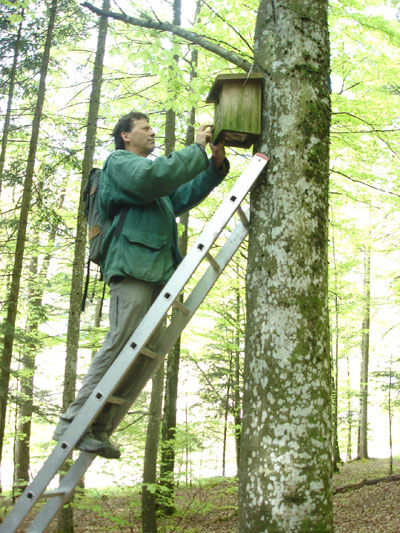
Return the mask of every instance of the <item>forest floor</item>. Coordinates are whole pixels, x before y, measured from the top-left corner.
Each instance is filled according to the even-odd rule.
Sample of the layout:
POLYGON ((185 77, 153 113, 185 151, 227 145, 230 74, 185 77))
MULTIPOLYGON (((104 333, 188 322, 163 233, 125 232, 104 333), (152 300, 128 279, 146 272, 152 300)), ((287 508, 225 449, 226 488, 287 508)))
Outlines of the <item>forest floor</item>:
MULTIPOLYGON (((178 488, 176 498, 177 511, 175 516, 159 521, 159 531, 164 533, 201 533, 225 533, 237 531, 237 484, 234 480, 221 478, 204 481, 198 486, 178 488)), ((335 532, 358 533, 370 532, 377 533, 400 533, 400 479, 357 488, 349 488, 345 492, 335 493, 333 500, 335 532)), ((76 498, 74 505, 74 533, 102 532, 140 533, 140 494, 126 489, 97 491, 90 489, 82 496, 76 498)), ((344 486, 357 484, 367 479, 371 480, 388 476, 389 462, 384 459, 371 459, 366 461, 356 461, 342 465, 339 472, 334 475, 334 490, 344 486)), ((400 470, 400 457, 394 460, 394 475, 399 478, 400 470)), ((46 533, 55 533, 57 529, 55 523, 46 529, 46 533)), ((0 501, 0 517, 4 512, 4 501, 0 501)), ((17 531, 25 533, 27 525, 17 531)))

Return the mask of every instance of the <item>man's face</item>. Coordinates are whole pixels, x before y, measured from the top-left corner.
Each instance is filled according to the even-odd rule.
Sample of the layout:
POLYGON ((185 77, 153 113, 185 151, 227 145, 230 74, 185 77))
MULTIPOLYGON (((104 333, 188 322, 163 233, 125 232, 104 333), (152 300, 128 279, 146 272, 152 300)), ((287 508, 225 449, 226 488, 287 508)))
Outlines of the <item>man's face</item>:
POLYGON ((130 132, 122 132, 121 136, 125 144, 125 148, 126 150, 141 156, 146 157, 151 154, 155 147, 155 143, 154 141, 155 133, 146 119, 140 119, 139 120, 135 120, 132 128, 130 132))

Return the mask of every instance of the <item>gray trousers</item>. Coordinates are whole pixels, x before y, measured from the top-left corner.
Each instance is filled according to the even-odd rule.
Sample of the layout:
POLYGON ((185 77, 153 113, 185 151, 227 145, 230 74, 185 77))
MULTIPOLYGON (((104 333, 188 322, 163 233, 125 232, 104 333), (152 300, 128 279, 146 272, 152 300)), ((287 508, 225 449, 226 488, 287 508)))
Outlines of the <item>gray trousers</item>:
MULTIPOLYGON (((69 424, 79 411, 120 352, 162 289, 162 285, 138 280, 128 277, 118 281, 112 281, 110 285, 110 308, 109 315, 110 329, 100 349, 94 357, 80 389, 75 399, 61 416, 53 437, 58 440, 65 431, 69 424)), ((112 419, 118 407, 108 403, 99 414, 93 424, 93 429, 98 432, 105 431, 109 434, 112 430, 112 419)), ((129 400, 130 385, 136 377, 129 372, 115 393, 120 396, 120 389, 123 398, 129 400)), ((162 331, 158 331, 156 338, 162 331)))

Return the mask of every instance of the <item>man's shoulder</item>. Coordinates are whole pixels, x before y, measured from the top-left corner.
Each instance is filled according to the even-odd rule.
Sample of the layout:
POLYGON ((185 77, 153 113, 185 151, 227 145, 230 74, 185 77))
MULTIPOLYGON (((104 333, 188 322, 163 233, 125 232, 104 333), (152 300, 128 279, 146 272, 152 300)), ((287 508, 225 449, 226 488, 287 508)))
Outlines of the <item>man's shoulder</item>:
POLYGON ((121 149, 119 149, 110 153, 106 161, 121 159, 130 159, 140 157, 135 154, 129 151, 121 149))
POLYGON ((145 159, 133 153, 126 150, 119 149, 110 153, 106 159, 103 166, 103 171, 105 171, 109 168, 116 165, 132 164, 134 161, 136 162, 141 159, 145 159))

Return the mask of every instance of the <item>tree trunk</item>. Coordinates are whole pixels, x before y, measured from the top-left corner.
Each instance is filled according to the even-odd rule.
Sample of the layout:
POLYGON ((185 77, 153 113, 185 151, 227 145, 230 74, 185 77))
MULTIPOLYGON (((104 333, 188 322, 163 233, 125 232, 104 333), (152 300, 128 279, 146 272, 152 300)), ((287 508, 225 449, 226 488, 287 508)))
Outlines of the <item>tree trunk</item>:
POLYGON ((352 399, 351 385, 350 364, 350 359, 349 352, 347 352, 347 438, 346 457, 346 461, 349 462, 352 457, 352 442, 353 422, 352 399))
POLYGON ((368 391, 369 369, 369 348, 370 326, 370 314, 371 310, 370 291, 371 263, 371 249, 369 245, 365 250, 364 263, 364 309, 362 325, 362 330, 361 353, 362 357, 360 373, 360 412, 358 450, 358 459, 368 459, 368 453, 368 391))
POLYGON ((332 436, 333 456, 333 469, 336 473, 339 470, 338 465, 341 461, 338 439, 338 396, 339 364, 339 311, 338 292, 335 243, 334 237, 332 234, 333 262, 334 302, 335 335, 335 347, 334 354, 332 353, 333 368, 334 372, 332 378, 333 383, 332 390, 333 400, 332 398, 333 410, 332 418, 333 420, 332 436))
MULTIPOLYGON (((13 61, 10 73, 7 106, 4 121, 0 155, 0 197, 2 191, 3 175, 6 153, 9 132, 12 108, 12 104, 14 93, 15 84, 18 60, 20 49, 23 19, 19 25, 19 27, 15 44, 13 61)), ((24 14, 24 10, 22 10, 22 17, 24 14)))
POLYGON ((24 186, 21 204, 20 217, 18 225, 13 269, 10 289, 7 299, 7 314, 4 326, 4 341, 0 371, 0 464, 2 456, 5 427, 9 381, 17 314, 21 276, 22 271, 28 220, 32 196, 32 187, 36 155, 42 111, 45 97, 46 81, 57 7, 57 0, 52 0, 49 12, 49 20, 40 72, 40 76, 37 99, 34 114, 27 164, 25 173, 24 186))
MULTIPOLYGON (((20 379, 20 386, 21 402, 16 417, 16 434, 14 444, 14 477, 13 496, 14 498, 29 481, 31 424, 33 412, 33 384, 35 369, 35 358, 38 348, 37 344, 33 343, 22 348, 22 375, 20 379)), ((42 265, 39 272, 38 265, 38 257, 35 253, 31 260, 28 293, 28 309, 26 331, 31 334, 37 331, 43 319, 40 315, 46 279, 59 223, 55 220, 50 231, 47 246, 47 251, 42 260, 42 265)), ((64 179, 58 204, 58 208, 62 207, 65 197, 66 180, 64 179)), ((33 247, 39 250, 39 234, 36 238, 37 244, 33 247)))
MULTIPOLYGON (((177 404, 179 373, 179 369, 181 350, 181 339, 180 337, 168 354, 165 387, 164 409, 162 423, 161 440, 162 438, 160 469, 160 484, 167 489, 167 497, 163 498, 164 502, 159 502, 164 513, 171 516, 175 510, 174 501, 174 484, 175 450, 177 404)), ((184 257, 187 253, 188 241, 188 234, 189 214, 185 213, 180 218, 180 222, 183 226, 183 230, 181 234, 178 238, 178 244, 180 252, 184 257)), ((186 145, 191 145, 194 141, 194 132, 195 110, 193 109, 190 114, 188 127, 186 137, 186 145)), ((181 0, 174 0, 173 11, 173 21, 174 25, 180 25, 181 21, 181 0)), ((197 63, 197 52, 193 55, 192 53, 192 65, 191 80, 195 76, 194 71, 194 67, 197 63)), ((166 148, 174 149, 175 145, 166 145, 166 148)), ((175 130, 173 139, 175 140, 175 130)), ((167 132, 166 128, 166 137, 168 137, 167 132)))
POLYGON ((236 301, 236 335, 235 333, 236 341, 236 345, 234 357, 235 373, 235 382, 233 398, 234 402, 234 413, 236 453, 237 475, 239 475, 240 456, 241 438, 242 413, 241 386, 241 353, 240 344, 242 336, 242 319, 241 308, 240 285, 239 263, 237 263, 236 270, 237 276, 236 301))
POLYGON ((146 438, 143 476, 142 497, 142 529, 143 533, 157 533, 156 504, 156 474, 157 456, 160 430, 164 376, 164 366, 162 363, 153 378, 152 383, 152 389, 146 438))
POLYGON ((226 391, 225 405, 224 412, 223 438, 222 457, 222 477, 225 477, 226 469, 226 461, 227 439, 228 419, 230 408, 229 410, 230 404, 231 389, 232 377, 232 372, 233 354, 231 350, 230 352, 229 364, 228 381, 226 391))
MULTIPOLYGON (((102 15, 99 22, 99 29, 88 115, 84 153, 82 165, 82 177, 78 212, 71 286, 68 322, 66 357, 65 363, 62 408, 64 412, 75 397, 77 357, 79 345, 80 327, 80 318, 85 260, 87 229, 87 222, 84 214, 83 193, 93 162, 102 83, 103 65, 108 25, 108 18, 102 15)), ((73 533, 72 507, 68 505, 63 507, 58 520, 58 529, 64 533, 73 533)), ((103 0, 102 8, 107 11, 110 6, 110 0, 103 0)))
POLYGON ((388 412, 389 434, 389 475, 391 476, 393 473, 393 451, 392 430, 392 420, 393 416, 392 409, 392 397, 391 399, 392 391, 392 357, 390 363, 389 375, 388 396, 388 412))
POLYGON ((331 381, 328 306, 328 263, 327 259, 330 102, 329 71, 328 0, 307 0, 300 2, 277 0, 261 0, 256 24, 255 41, 255 65, 265 72, 261 138, 255 149, 270 157, 266 175, 258 181, 251 194, 251 217, 247 282, 247 319, 239 505, 239 528, 240 532, 272 531, 281 533, 307 531, 332 532, 332 494, 331 381))

